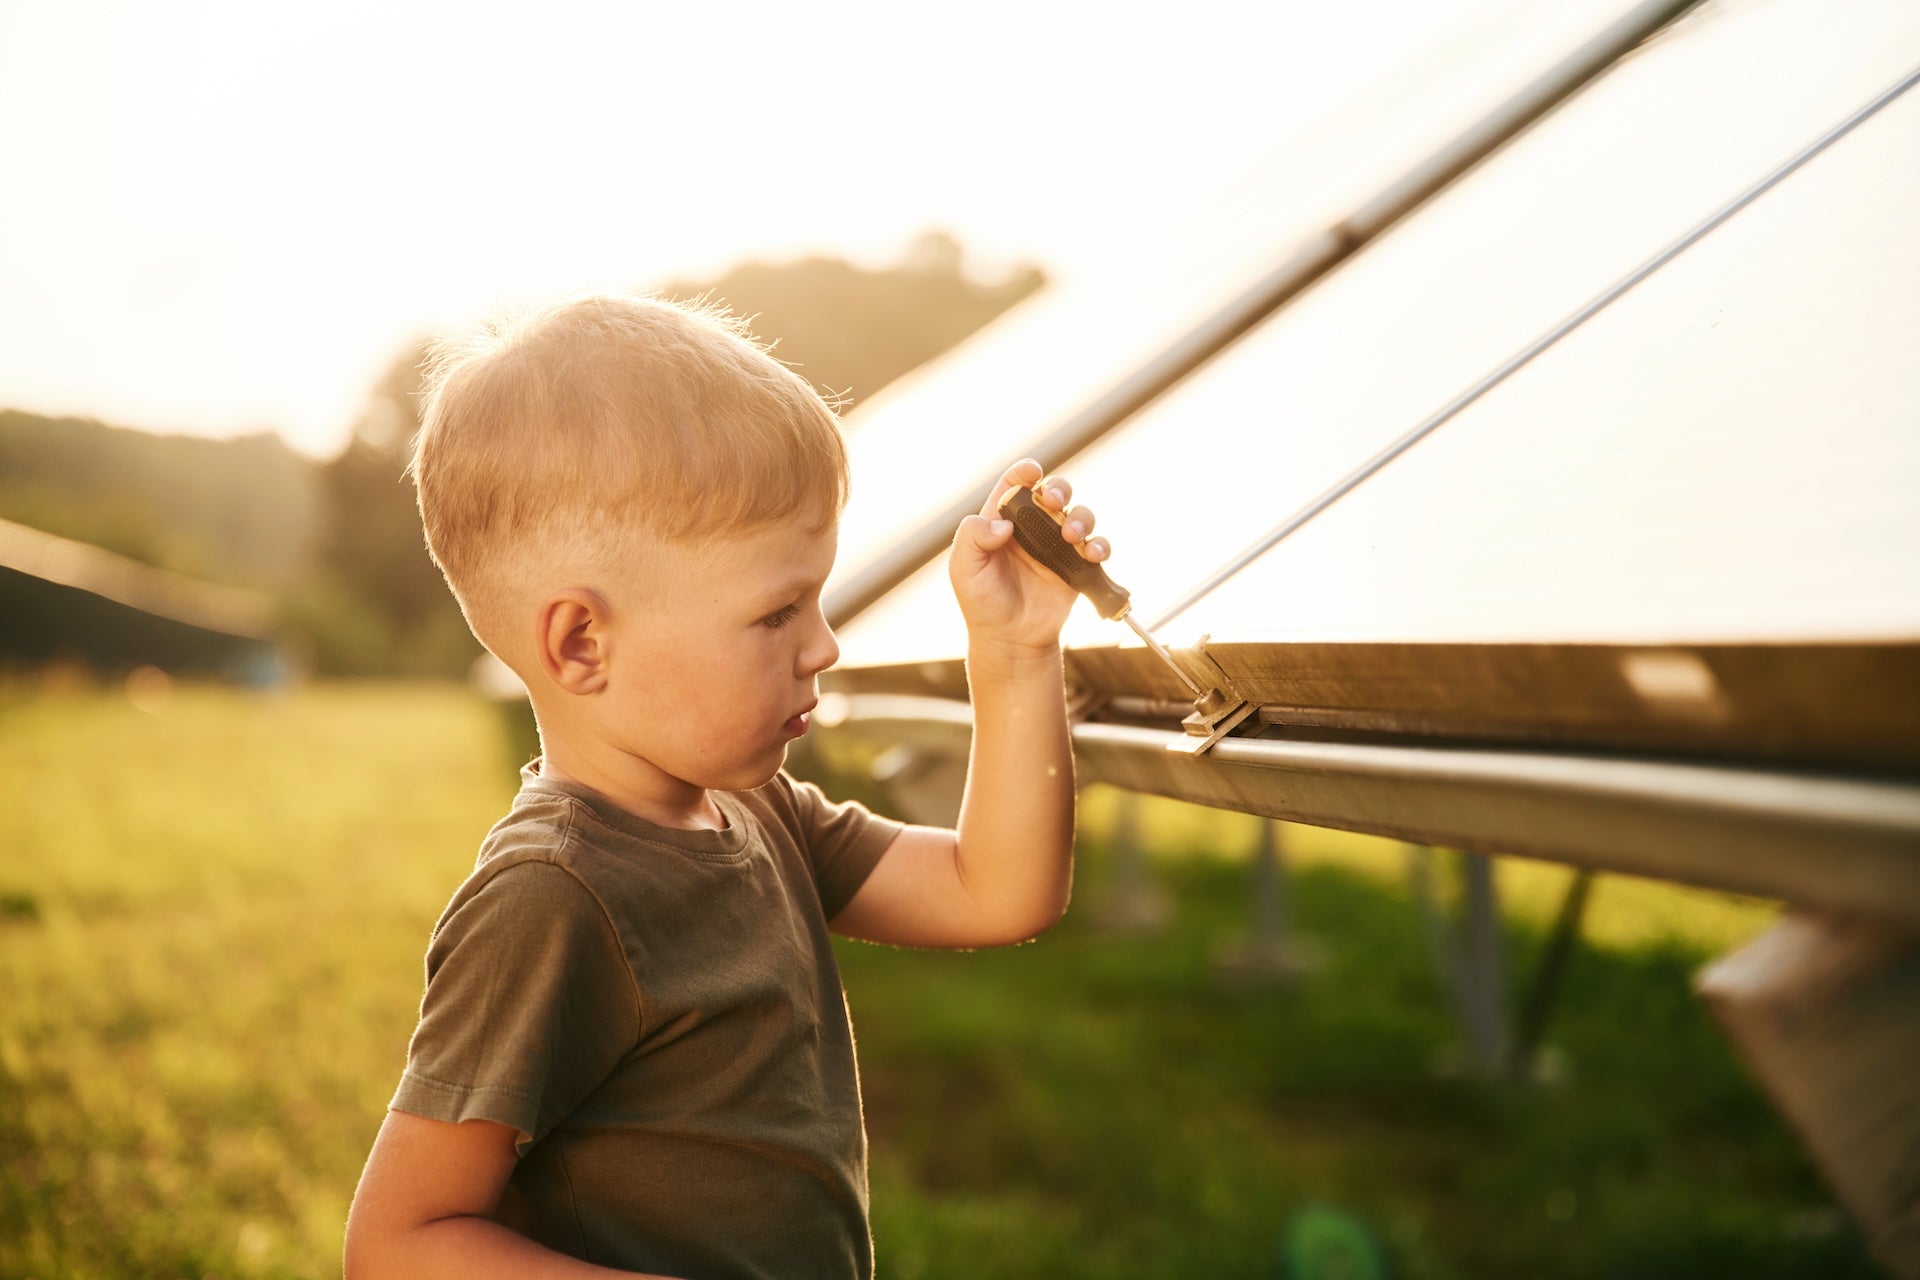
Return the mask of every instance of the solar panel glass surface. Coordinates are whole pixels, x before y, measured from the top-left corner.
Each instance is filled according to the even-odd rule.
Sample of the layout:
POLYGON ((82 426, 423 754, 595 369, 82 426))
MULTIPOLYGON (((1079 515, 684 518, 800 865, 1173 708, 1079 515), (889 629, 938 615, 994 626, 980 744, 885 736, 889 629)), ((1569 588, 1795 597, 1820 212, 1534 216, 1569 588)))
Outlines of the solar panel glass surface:
MULTIPOLYGON (((1915 310, 1914 108, 1901 102, 1722 228, 1166 630, 1175 643, 1201 632, 1300 639, 1637 640, 1885 637, 1916 632, 1913 579, 1899 552, 1920 542, 1905 493, 1915 488, 1915 310)), ((1071 465, 1116 547, 1115 572, 1148 617, 1340 476, 1667 243, 1920 60, 1920 10, 1891 0, 1799 2, 1710 8, 1654 42, 1071 465)), ((842 630, 848 665, 957 655, 964 640, 935 565, 842 630)), ((1112 644, 1117 629, 1079 610, 1068 642, 1112 644)))
POLYGON ((1281 639, 1630 641, 1635 642, 1912 640, 1920 634, 1920 234, 1920 89, 1912 90, 1502 384, 1335 507, 1200 601, 1168 631, 1281 639))
POLYGON ((865 401, 848 417, 856 485, 842 524, 837 584, 925 522, 927 518, 1153 357, 1326 227, 1394 180, 1629 7, 1623 0, 1584 0, 1544 7, 1527 0, 1452 0, 1445 36, 1400 65, 1378 65, 1321 103, 1277 109, 1273 121, 1222 120, 1221 126, 1246 138, 1248 168, 1210 195, 1195 193, 1193 214, 1172 227, 1135 223, 1125 207, 1112 210, 1112 226, 1089 228, 1089 234, 1117 245, 1108 267, 1056 281, 965 344, 865 401))

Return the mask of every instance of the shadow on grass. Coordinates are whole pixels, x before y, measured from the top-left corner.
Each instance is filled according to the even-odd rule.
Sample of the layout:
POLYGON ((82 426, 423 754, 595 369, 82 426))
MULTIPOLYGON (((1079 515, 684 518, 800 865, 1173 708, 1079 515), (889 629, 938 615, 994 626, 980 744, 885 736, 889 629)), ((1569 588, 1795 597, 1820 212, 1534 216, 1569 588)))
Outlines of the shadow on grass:
MULTIPOLYGON (((1672 944, 1629 952, 1582 949, 1571 966, 1550 1038, 1569 1068, 1555 1085, 1496 1086, 1439 1073, 1455 1034, 1407 898, 1341 868, 1311 868, 1293 879, 1295 921, 1327 949, 1325 969, 1292 989, 1223 979, 1215 956, 1250 920, 1248 868, 1200 858, 1157 866, 1178 911, 1155 937, 1103 935, 1080 909, 1037 945, 974 955, 903 952, 842 943, 841 958, 859 1040, 874 1170, 874 1231, 883 1276, 1281 1276, 1289 1227, 1315 1206, 1333 1205, 1366 1225, 1399 1277, 1865 1277, 1877 1275, 1804 1157, 1689 990, 1703 955, 1672 944)), ((1543 945, 1537 932, 1512 930, 1508 951, 1523 974, 1543 945)), ((1079 899, 1098 893, 1107 865, 1099 856, 1083 860, 1079 899)))

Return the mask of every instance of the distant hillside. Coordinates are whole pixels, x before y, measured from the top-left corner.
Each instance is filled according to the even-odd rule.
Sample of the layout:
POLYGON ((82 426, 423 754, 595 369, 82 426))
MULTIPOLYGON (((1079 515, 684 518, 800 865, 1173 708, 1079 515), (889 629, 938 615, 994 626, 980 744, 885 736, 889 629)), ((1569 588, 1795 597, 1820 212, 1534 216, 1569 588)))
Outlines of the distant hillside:
POLYGON ((157 435, 76 418, 48 418, 14 410, 0 410, 0 517, 97 545, 138 560, 204 578, 264 587, 281 587, 304 570, 307 550, 321 514, 316 468, 274 435, 262 434, 227 440, 157 435))
POLYGON ((659 291, 681 299, 710 296, 748 320, 757 338, 775 344, 773 352, 846 408, 871 395, 885 385, 962 340, 1045 283, 1038 268, 1025 267, 994 283, 978 283, 964 273, 960 245, 940 232, 920 236, 901 264, 873 271, 833 258, 811 258, 783 264, 745 263, 708 282, 669 281, 659 291))
MULTIPOLYGON (((154 435, 82 421, 0 410, 0 517, 94 544, 138 560, 207 579, 267 588, 280 596, 287 625, 320 671, 332 674, 459 674, 477 651, 425 547, 403 465, 418 413, 420 344, 412 344, 377 382, 342 454, 323 465, 307 461, 269 434, 224 441, 154 435)), ((709 297, 749 320, 753 333, 831 398, 850 405, 960 341, 1044 283, 1037 268, 1019 269, 1000 282, 980 283, 965 274, 960 245, 936 231, 918 239, 900 264, 880 271, 821 257, 783 264, 747 263, 710 282, 672 281, 658 291, 679 298, 709 297)))

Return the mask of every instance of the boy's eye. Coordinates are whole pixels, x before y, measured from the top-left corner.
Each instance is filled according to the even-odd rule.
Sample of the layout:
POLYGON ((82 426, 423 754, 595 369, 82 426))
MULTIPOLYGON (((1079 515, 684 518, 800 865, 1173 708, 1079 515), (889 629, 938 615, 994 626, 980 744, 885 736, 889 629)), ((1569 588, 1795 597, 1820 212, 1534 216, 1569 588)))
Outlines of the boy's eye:
POLYGON ((785 626, 796 617, 799 611, 798 603, 786 606, 761 620, 761 625, 773 629, 778 629, 785 626))

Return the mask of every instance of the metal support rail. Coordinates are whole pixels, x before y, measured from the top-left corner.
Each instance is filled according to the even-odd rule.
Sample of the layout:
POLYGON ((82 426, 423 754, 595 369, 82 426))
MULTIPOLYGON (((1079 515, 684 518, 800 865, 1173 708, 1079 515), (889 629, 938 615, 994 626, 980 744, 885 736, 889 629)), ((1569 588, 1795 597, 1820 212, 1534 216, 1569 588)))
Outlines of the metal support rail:
MULTIPOLYGON (((1226 738, 1205 758, 1168 750, 1182 730, 1087 722, 1071 729, 1078 779, 1256 815, 1489 853, 1521 855, 1771 898, 1847 915, 1920 924, 1920 783, 1843 777, 1789 770, 1608 754, 1290 740, 1276 737, 1226 738)), ((828 733, 965 758, 972 727, 970 707, 951 699, 881 694, 836 694, 824 699, 816 719, 828 733)))
MULTIPOLYGON (((1537 121, 1694 4, 1696 0, 1646 0, 1343 219, 1313 236, 1289 259, 1082 410, 1022 451, 1056 466, 1073 457, 1180 382, 1468 170, 1537 121)), ((959 521, 981 508, 1000 477, 997 470, 828 592, 823 608, 830 625, 840 627, 915 573, 947 546, 959 521)))

